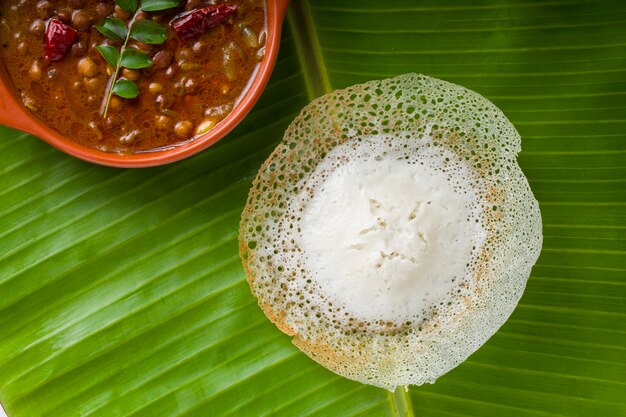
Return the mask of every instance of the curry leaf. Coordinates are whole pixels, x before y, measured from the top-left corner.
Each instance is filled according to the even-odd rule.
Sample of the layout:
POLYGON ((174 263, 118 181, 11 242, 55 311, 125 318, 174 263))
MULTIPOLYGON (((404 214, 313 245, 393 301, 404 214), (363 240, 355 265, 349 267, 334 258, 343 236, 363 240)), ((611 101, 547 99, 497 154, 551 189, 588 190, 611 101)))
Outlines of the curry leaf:
POLYGON ((132 25, 130 33, 130 37, 138 41, 148 44, 162 44, 167 38, 167 29, 164 27, 150 20, 145 19, 137 22, 132 25))
POLYGON ((125 11, 129 13, 135 13, 138 7, 138 0, 115 0, 116 4, 119 6, 125 11))
POLYGON ((126 24, 122 20, 115 18, 106 18, 101 25, 96 25, 95 28, 105 36, 110 39, 118 41, 122 41, 125 39, 127 32, 126 24))
POLYGON ((141 9, 144 11, 158 11, 170 9, 176 7, 180 4, 180 0, 143 0, 141 3, 141 9))
POLYGON ((113 93, 123 98, 130 99, 135 98, 139 95, 139 90, 135 82, 128 80, 124 79, 120 79, 115 82, 113 89, 113 93))
POLYGON ((119 55, 120 57, 119 51, 115 47, 107 45, 100 45, 96 46, 96 48, 110 66, 116 67, 118 65, 119 55))
POLYGON ((140 69, 148 67, 152 65, 152 61, 147 54, 136 49, 125 49, 122 54, 121 61, 121 66, 126 68, 133 69, 140 69))

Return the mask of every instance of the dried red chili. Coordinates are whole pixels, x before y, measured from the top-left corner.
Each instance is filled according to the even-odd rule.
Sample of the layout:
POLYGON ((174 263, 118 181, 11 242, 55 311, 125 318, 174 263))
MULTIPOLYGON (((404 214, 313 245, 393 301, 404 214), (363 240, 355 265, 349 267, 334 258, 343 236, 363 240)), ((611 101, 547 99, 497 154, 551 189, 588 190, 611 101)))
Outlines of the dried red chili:
POLYGON ((237 5, 223 4, 218 4, 194 10, 187 14, 172 21, 171 25, 180 39, 184 41, 200 35, 212 28, 218 24, 237 9, 237 5))
POLYGON ((75 29, 63 23, 57 19, 51 19, 47 27, 45 35, 45 43, 44 50, 46 58, 50 61, 57 61, 63 58, 70 49, 76 38, 77 32, 75 29))

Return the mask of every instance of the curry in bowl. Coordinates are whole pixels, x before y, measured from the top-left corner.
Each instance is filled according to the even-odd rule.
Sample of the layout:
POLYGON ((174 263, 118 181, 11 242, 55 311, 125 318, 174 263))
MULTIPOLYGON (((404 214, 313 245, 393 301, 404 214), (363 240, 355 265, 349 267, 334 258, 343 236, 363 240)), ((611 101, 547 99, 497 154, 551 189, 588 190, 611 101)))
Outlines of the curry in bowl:
POLYGON ((58 0, 11 0, 0 3, 0 55, 17 94, 28 109, 47 124, 79 144, 106 152, 125 153, 149 152, 177 146, 209 131, 228 115, 244 92, 265 54, 266 16, 264 0, 231 0, 224 2, 193 0, 58 0))

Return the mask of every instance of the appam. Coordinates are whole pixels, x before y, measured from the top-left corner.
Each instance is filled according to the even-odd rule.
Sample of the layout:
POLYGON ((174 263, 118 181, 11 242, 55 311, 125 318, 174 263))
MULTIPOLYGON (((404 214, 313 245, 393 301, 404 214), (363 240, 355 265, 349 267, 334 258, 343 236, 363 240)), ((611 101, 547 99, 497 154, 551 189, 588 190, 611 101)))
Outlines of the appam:
POLYGON ((538 204, 517 162, 522 140, 515 128, 492 102, 463 87, 422 75, 408 74, 389 79, 373 81, 339 90, 312 101, 290 124, 281 142, 263 165, 252 185, 239 229, 240 253, 251 290, 265 314, 309 357, 343 377, 392 390, 403 385, 431 383, 466 359, 495 333, 516 307, 542 245, 542 224, 538 204))

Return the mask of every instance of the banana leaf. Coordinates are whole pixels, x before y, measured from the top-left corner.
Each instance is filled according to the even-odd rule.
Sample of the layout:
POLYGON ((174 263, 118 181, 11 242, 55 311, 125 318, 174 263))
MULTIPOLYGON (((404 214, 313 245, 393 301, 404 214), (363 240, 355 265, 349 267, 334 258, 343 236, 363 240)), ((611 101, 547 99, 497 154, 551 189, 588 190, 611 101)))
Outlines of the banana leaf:
POLYGON ((293 0, 285 23, 280 55, 271 81, 253 112, 221 143, 190 159, 164 167, 136 170, 104 168, 76 160, 21 132, 0 127, 0 401, 10 417, 63 416, 393 416, 445 417, 464 416, 626 416, 626 29, 626 2, 619 0, 479 0, 475 1, 395 0, 293 0), (466 86, 489 98, 509 117, 523 138, 519 161, 540 204, 544 225, 544 247, 519 306, 502 329, 468 360, 433 384, 392 393, 337 377, 302 354, 263 316, 248 288, 237 253, 238 220, 253 176, 281 137, 289 122, 309 100, 332 89, 407 72, 419 72, 466 86))

